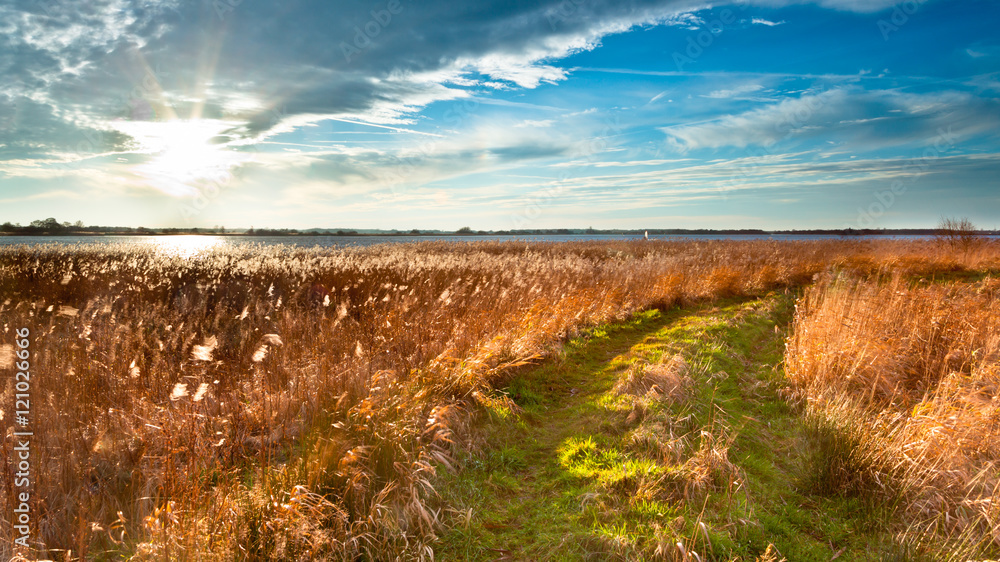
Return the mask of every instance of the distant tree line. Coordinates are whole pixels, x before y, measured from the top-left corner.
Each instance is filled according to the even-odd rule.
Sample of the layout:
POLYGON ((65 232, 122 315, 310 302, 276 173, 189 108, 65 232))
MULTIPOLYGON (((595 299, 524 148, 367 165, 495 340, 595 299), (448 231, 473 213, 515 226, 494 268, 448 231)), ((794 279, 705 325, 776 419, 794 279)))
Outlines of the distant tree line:
POLYGON ((246 230, 230 230, 218 225, 213 228, 159 228, 108 226, 85 226, 81 220, 74 223, 61 222, 52 217, 33 221, 27 226, 6 222, 0 225, 0 234, 31 235, 100 235, 109 234, 132 235, 167 235, 196 234, 262 236, 429 236, 454 234, 463 235, 591 235, 596 234, 619 235, 641 235, 647 232, 651 235, 744 234, 766 234, 764 230, 756 229, 722 230, 702 229, 615 229, 570 229, 566 228, 548 229, 475 230, 466 225, 454 231, 438 230, 393 230, 370 229, 363 230, 347 229, 324 229, 316 228, 305 230, 292 229, 250 228, 246 230))
POLYGON ((306 230, 261 228, 237 229, 227 229, 220 225, 210 228, 160 228, 105 226, 85 226, 81 220, 74 223, 61 222, 51 217, 40 220, 34 220, 27 226, 5 222, 0 225, 0 235, 187 235, 194 234, 244 236, 437 236, 454 234, 461 235, 521 236, 538 235, 655 235, 693 236, 704 235, 763 235, 778 234, 807 235, 811 234, 851 236, 898 235, 935 236, 947 240, 957 248, 967 249, 975 245, 974 241, 984 234, 997 234, 997 232, 979 230, 967 219, 942 219, 937 229, 810 229, 775 231, 751 229, 596 229, 592 227, 584 229, 539 229, 475 230, 466 225, 454 231, 438 230, 327 229, 315 228, 306 230))
POLYGON ((51 217, 45 219, 35 220, 26 226, 17 223, 5 222, 0 225, 0 233, 18 235, 99 235, 114 234, 137 235, 170 234, 226 234, 226 229, 220 225, 210 229, 188 228, 170 228, 152 229, 144 227, 104 226, 87 226, 81 221, 71 222, 61 222, 51 217))
POLYGON ((14 224, 7 222, 3 223, 0 227, 0 232, 15 234, 26 234, 30 235, 37 234, 65 234, 73 232, 94 231, 103 227, 86 227, 80 220, 75 223, 60 222, 56 219, 51 217, 45 219, 32 221, 29 225, 23 227, 20 223, 14 224))

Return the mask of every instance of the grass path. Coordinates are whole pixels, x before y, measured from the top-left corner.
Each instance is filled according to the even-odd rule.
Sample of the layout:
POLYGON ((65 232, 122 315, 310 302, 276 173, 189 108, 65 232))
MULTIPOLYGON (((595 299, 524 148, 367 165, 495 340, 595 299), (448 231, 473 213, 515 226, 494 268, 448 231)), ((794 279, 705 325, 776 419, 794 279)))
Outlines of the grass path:
POLYGON ((482 426, 483 446, 459 461, 456 473, 442 475, 437 487, 444 505, 449 506, 453 526, 442 535, 434 551, 440 560, 757 560, 772 544, 773 560, 894 560, 877 509, 858 498, 822 497, 808 492, 816 487, 809 474, 817 473, 808 425, 783 397, 784 380, 780 365, 786 332, 793 313, 793 295, 773 294, 763 298, 667 312, 646 311, 623 323, 598 327, 566 345, 556 358, 516 376, 503 391, 518 407, 496 406, 482 426), (616 395, 613 387, 623 377, 677 367, 677 355, 684 358, 683 383, 677 392, 616 395))

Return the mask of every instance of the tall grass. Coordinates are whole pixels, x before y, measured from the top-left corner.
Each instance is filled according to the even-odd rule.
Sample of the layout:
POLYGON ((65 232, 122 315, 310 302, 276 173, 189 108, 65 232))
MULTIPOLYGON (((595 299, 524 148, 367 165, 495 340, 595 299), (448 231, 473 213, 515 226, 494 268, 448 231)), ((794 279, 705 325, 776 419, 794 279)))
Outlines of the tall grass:
MULTIPOLYGON (((236 247, 185 258, 138 246, 6 247, 0 250, 0 345, 10 345, 16 328, 31 328, 34 421, 32 514, 36 555, 82 560, 107 552, 143 559, 333 559, 427 557, 442 514, 431 509, 431 476, 463 441, 481 403, 492 401, 491 385, 583 327, 651 307, 666 308, 721 296, 751 295, 804 284, 832 266, 861 272, 903 268, 915 272, 991 267, 998 260, 991 246, 957 259, 930 243, 843 241, 789 243, 785 242, 426 243, 326 250, 279 247, 236 247)), ((0 488, 11 491, 11 439, 2 448, 0 488)), ((13 405, 12 377, 4 378, 3 410, 13 405)), ((13 544, 4 536, 0 556, 10 556, 13 544)), ((0 347, 0 370, 9 371, 0 347)))
POLYGON ((794 332, 788 344, 786 362, 788 375, 813 417, 818 454, 814 475, 817 492, 865 494, 894 513, 901 542, 919 550, 931 539, 947 541, 952 559, 960 559, 1000 550, 1000 280, 990 277, 977 281, 927 282, 897 275, 887 279, 829 279, 807 290, 798 308, 794 332))

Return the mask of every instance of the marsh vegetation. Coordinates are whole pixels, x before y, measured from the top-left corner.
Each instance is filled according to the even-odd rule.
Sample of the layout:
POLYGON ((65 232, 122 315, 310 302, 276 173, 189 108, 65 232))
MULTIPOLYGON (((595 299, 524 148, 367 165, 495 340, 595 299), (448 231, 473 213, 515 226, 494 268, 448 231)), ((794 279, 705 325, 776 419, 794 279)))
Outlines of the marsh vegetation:
MULTIPOLYGON (((1000 249, 991 242, 956 247, 944 240, 815 242, 707 241, 421 243, 350 248, 229 247, 187 258, 139 246, 12 246, 0 248, 0 369, 5 375, 1 407, 9 416, 15 390, 11 375, 14 331, 30 328, 33 376, 35 555, 57 559, 430 559, 434 552, 469 558, 531 558, 555 552, 629 559, 752 559, 766 552, 820 552, 807 533, 846 536, 852 526, 806 532, 771 513, 781 502, 819 505, 840 514, 865 497, 890 507, 866 514, 863 524, 890 547, 927 554, 943 547, 967 557, 999 548, 998 509, 997 289, 1000 249), (566 522, 553 536, 575 537, 579 552, 545 542, 504 543, 507 523, 495 521, 484 490, 505 494, 503 479, 529 475, 569 498, 564 520, 544 510, 545 520, 566 522), (774 438, 792 448, 787 467, 772 470, 774 438), (574 351, 596 342, 601 356, 574 362, 574 351), (565 412, 559 428, 543 423, 553 411, 565 412), (768 492, 769 480, 793 490, 768 492)), ((8 434, 1 458, 10 467, 13 442, 8 434)), ((11 490, 10 468, 0 473, 0 488, 11 490)), ((0 555, 12 555, 12 542, 4 542, 0 555)))

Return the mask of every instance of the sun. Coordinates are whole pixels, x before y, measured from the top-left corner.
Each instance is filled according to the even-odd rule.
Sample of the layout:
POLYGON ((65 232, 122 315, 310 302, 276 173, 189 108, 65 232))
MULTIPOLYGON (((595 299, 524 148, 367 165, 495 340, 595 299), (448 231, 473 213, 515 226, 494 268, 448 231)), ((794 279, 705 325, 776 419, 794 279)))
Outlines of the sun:
POLYGON ((233 124, 212 120, 177 120, 161 122, 132 122, 120 127, 122 131, 136 139, 140 146, 136 152, 148 155, 149 159, 136 167, 135 171, 149 186, 167 194, 180 197, 198 195, 201 189, 213 182, 225 181, 232 168, 243 160, 240 153, 233 150, 224 143, 214 142, 223 130, 230 128, 233 124))

